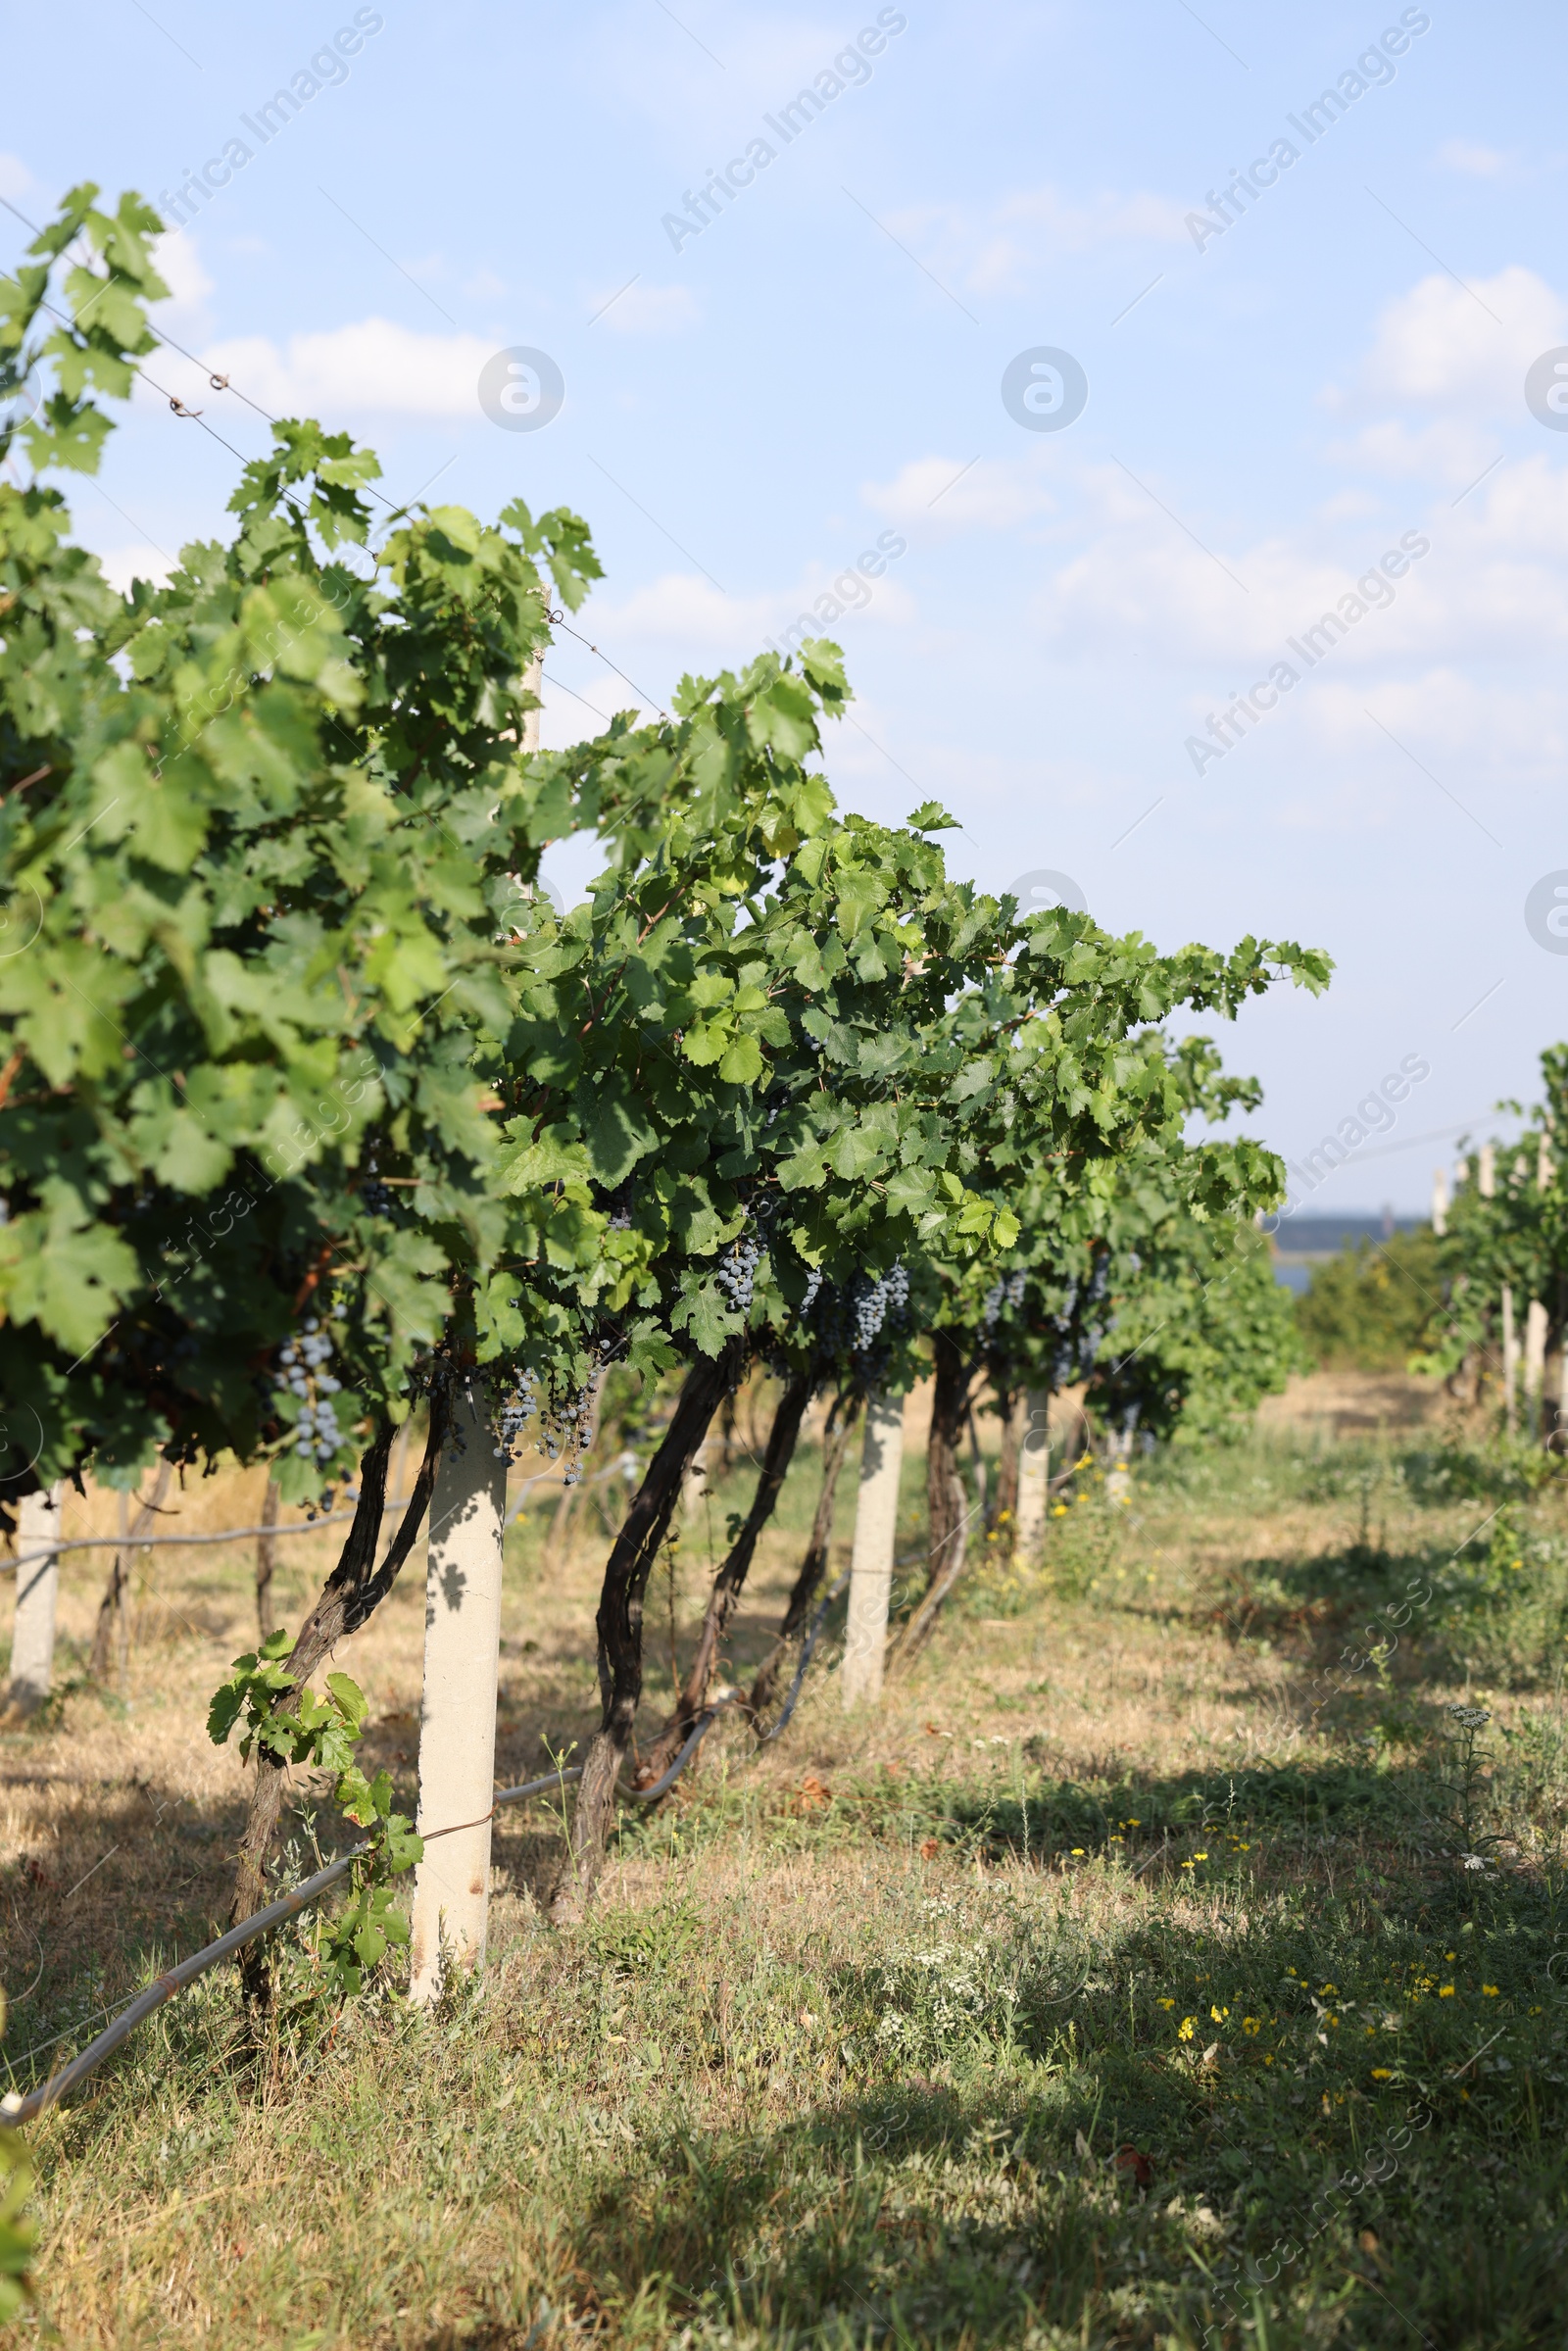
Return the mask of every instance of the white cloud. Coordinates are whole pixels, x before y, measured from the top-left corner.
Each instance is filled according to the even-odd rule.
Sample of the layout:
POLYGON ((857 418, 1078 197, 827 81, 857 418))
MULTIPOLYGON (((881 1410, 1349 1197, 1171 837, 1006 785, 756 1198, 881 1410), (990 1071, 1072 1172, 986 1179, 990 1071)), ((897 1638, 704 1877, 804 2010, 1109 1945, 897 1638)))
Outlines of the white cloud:
POLYGON ((214 291, 214 283, 205 270, 194 236, 185 229, 168 232, 153 241, 152 254, 155 266, 171 289, 171 301, 154 309, 154 325, 164 318, 172 326, 201 323, 206 297, 214 291))
POLYGON ((889 483, 864 483, 859 494, 866 505, 900 525, 920 531, 939 530, 945 534, 963 528, 1009 529, 1032 515, 1053 512, 1054 501, 1034 476, 1038 460, 965 462, 960 458, 933 455, 908 462, 889 483))
POLYGON ((1329 678, 1304 705, 1308 729, 1328 748, 1365 750, 1369 740, 1387 755, 1384 767, 1398 781, 1430 796, 1433 808, 1445 807, 1440 787, 1446 784, 1487 820, 1491 811, 1470 797, 1465 786, 1475 768, 1500 769, 1515 780, 1559 774, 1568 741, 1568 702, 1559 690, 1544 685, 1528 689, 1485 683, 1444 663, 1411 677, 1368 685, 1329 678), (1430 782, 1402 752, 1406 746, 1438 781, 1430 782))
POLYGON ((1078 550, 1056 569, 1035 598, 1031 617, 1052 645, 1074 654, 1164 663, 1201 662, 1215 692, 1234 692, 1287 654, 1284 641, 1332 612, 1409 531, 1421 530, 1430 543, 1380 606, 1377 582, 1360 601, 1372 607, 1332 649, 1333 671, 1402 670, 1408 662, 1560 655, 1568 640, 1568 471, 1544 454, 1509 461, 1460 506, 1416 500, 1394 517, 1316 516, 1298 531, 1238 547, 1172 496, 1167 501, 1214 551, 1212 559, 1107 469, 1087 468, 1077 483, 1089 508, 1078 550))
POLYGON ((545 728, 547 742, 568 743, 593 724, 589 710, 564 692, 553 705, 547 682, 552 676, 603 714, 633 706, 651 711, 650 695, 668 694, 682 671, 741 668, 793 628, 799 617, 811 612, 810 635, 827 635, 850 648, 862 625, 907 626, 918 616, 913 597, 901 581, 887 573, 873 580, 817 565, 809 567, 791 588, 742 595, 727 593, 696 573, 667 572, 638 587, 618 603, 599 596, 582 630, 628 673, 624 677, 568 639, 548 659, 546 704, 556 734, 545 728), (837 618, 823 618, 813 608, 825 596, 841 606, 837 618))
POLYGON ((482 367, 494 355, 494 345, 474 335, 421 333, 376 317, 331 330, 293 335, 282 350, 268 337, 246 337, 219 344, 208 355, 215 371, 228 374, 237 386, 264 407, 280 414, 314 413, 334 423, 351 422, 364 412, 429 416, 479 416, 477 382, 482 367))
POLYGON ((685 285, 646 285, 635 283, 618 294, 604 292, 593 298, 590 307, 597 315, 597 321, 614 332, 631 335, 676 333, 699 321, 701 315, 695 296, 685 285))
POLYGON ((1330 444, 1323 454, 1333 462, 1354 465, 1387 477, 1432 480, 1459 489, 1474 481, 1497 454, 1496 438, 1480 427, 1447 418, 1415 428, 1398 419, 1389 419, 1365 427, 1349 441, 1330 444))
POLYGON ((1494 177, 1508 170, 1513 159, 1503 152, 1455 138, 1447 141, 1438 152, 1437 161, 1443 168, 1476 177, 1494 177))
POLYGON ((1176 242, 1185 235, 1182 211, 1173 201, 1143 192, 1128 194, 1102 192, 1078 200, 1049 185, 1019 192, 983 211, 950 207, 913 208, 888 215, 888 225, 926 260, 940 279, 954 280, 978 293, 1019 292, 1045 268, 1066 254, 1080 254, 1116 244, 1142 241, 1176 242))
POLYGON ((160 586, 166 584, 174 566, 160 550, 147 543, 136 543, 111 549, 99 558, 103 572, 110 585, 122 594, 127 593, 133 580, 138 577, 160 586))
MULTIPOLYGON (((1561 297, 1531 269, 1513 264, 1490 279, 1477 279, 1471 290, 1441 273, 1429 276, 1385 308, 1357 384, 1359 403, 1441 403, 1449 410, 1459 405, 1476 413, 1518 415, 1523 375, 1537 356, 1564 340, 1568 312, 1561 297)), ((1346 406, 1345 393, 1327 393, 1326 405, 1346 406)))
POLYGON ((1321 519, 1329 521, 1360 521, 1382 514, 1382 501, 1366 489, 1347 488, 1332 495, 1324 501, 1317 511, 1321 519))

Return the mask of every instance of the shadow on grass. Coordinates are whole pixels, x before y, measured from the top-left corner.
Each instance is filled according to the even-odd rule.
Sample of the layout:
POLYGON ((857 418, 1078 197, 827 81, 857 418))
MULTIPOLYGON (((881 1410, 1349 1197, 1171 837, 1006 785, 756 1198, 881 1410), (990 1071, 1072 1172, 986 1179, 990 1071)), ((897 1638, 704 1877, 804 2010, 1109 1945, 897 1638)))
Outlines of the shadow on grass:
POLYGON ((1210 2344, 1517 2346, 1562 2342, 1561 2280, 1568 2254, 1568 2157, 1564 2154, 1563 2002, 1546 1975, 1556 1916, 1546 1890, 1525 1880, 1430 1887, 1405 1916, 1367 1896, 1323 1896, 1213 1923, 1167 1914, 1097 1935, 1092 1967, 1069 1919, 980 1935, 928 1919, 906 1948, 835 1973, 826 1986, 839 2068, 806 2114, 776 2116, 808 2088, 779 2019, 775 2046, 758 2020, 737 2065, 755 2119, 730 2130, 650 2134, 633 2160, 597 2169, 571 2232, 576 2258, 614 2307, 662 2280, 672 2335, 685 2319, 698 2339, 832 2345, 1170 2344, 1210 2344))
POLYGON ((1568 1564, 1559 1542, 1504 1503, 1456 1548, 1394 1551, 1361 1543, 1302 1560, 1245 1560, 1225 1571, 1200 1616, 1239 1643, 1264 1641, 1315 1669, 1313 1703, 1332 1688, 1370 1686, 1369 1652, 1383 1650, 1390 1684, 1407 1694, 1425 1685, 1451 1687, 1476 1674, 1515 1689, 1540 1689, 1557 1672, 1568 1628, 1568 1564))

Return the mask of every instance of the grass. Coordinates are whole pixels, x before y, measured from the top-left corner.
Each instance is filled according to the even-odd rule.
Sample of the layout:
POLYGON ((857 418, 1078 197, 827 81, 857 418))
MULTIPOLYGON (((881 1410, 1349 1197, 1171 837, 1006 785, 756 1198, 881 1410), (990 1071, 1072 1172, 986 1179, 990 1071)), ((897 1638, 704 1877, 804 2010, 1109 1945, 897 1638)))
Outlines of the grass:
MULTIPOLYGON (((844 1716, 828 1657, 783 1740, 755 1759, 739 1726, 716 1732, 680 1802, 626 1819, 599 1908, 580 1930, 550 1931, 539 1906, 560 1853, 548 1806, 498 1823, 491 1965, 433 2013, 409 2012, 392 1987, 247 2052, 226 1978, 165 2011, 78 2102, 38 2127, 41 2306, 67 2345, 454 2346, 1486 2346, 1560 2344, 1568 2232, 1565 1835, 1568 1504, 1499 1451, 1426 1429, 1336 1443, 1303 1419, 1221 1450, 1150 1462, 1119 1512, 1087 1480, 1033 1573, 987 1554, 919 1668, 874 1715, 844 1716), (1449 1707, 1488 1710, 1468 1733, 1449 1707)), ((200 1734, 205 1695, 252 1625, 244 1554, 163 1553, 122 1701, 76 1686, 48 1724, 0 1740, 3 1972, 15 2000, 6 2049, 79 2045, 91 2015, 202 1936, 220 1909, 245 1780, 200 1734)), ((499 1776, 514 1780, 591 1727, 595 1540, 544 1570, 545 1495, 518 1528, 508 1575, 499 1776)), ((340 1659, 373 1694, 372 1748, 412 1789, 421 1605, 416 1580, 340 1659)), ((690 1527, 673 1586, 650 1594, 653 1719, 693 1633, 709 1553, 748 1488, 742 1461, 690 1527)), ((815 1494, 808 1455, 764 1544, 733 1655, 749 1665, 779 1610, 815 1494)), ((84 1640, 97 1570, 67 1567, 66 1624, 84 1640)), ((280 1571, 294 1621, 315 1568, 296 1548, 280 1571)), ((918 1445, 911 1445, 904 1551, 919 1554, 918 1445)))

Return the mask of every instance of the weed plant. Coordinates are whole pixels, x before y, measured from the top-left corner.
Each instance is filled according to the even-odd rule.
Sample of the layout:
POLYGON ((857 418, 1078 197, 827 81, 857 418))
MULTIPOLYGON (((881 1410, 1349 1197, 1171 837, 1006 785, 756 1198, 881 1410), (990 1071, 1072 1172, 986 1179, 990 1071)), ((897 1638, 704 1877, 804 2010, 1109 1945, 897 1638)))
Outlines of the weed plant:
MULTIPOLYGON (((1140 1467, 1125 1508, 1086 1485, 1035 1567, 984 1559, 921 1666, 872 1715, 844 1715, 828 1651, 786 1739, 756 1757, 740 1724, 717 1731, 677 1802, 626 1818, 603 1904, 579 1929, 550 1931, 541 1906, 560 1844, 548 1806, 498 1823, 490 1967, 424 2013, 408 2008, 393 1971, 362 2001, 283 2015, 258 2048, 222 1976, 164 2011, 83 2097, 36 2130, 41 2307, 67 2346, 184 2344, 635 2351, 863 2351, 864 2346, 1399 2351, 1415 2340, 1464 2351, 1560 2343, 1568 2251, 1568 1731, 1563 1708, 1563 1508, 1554 1479, 1515 1484, 1507 1459, 1309 1444, 1291 1434, 1140 1467)), ((15 2064, 50 2033, 76 2046, 99 2009, 197 1938, 220 1899, 243 1783, 199 1738, 205 1648, 172 1625, 137 1651, 128 1718, 75 1692, 61 1724, 9 1739, 5 1970, 18 2000, 5 2045, 15 2064)), ((508 1582, 500 1774, 584 1735, 594 1700, 585 1638, 598 1560, 588 1545, 544 1569, 550 1499, 521 1531, 508 1582)), ((365 1745, 408 1787, 421 1610, 413 1592, 344 1660, 375 1703, 365 1745)), ((815 1495, 811 1458, 792 1479, 733 1659, 742 1670, 765 1648, 815 1495)), ((676 1648, 690 1643, 706 1565, 699 1520, 678 1561, 676 1648)), ((244 1566, 201 1568, 203 1608, 245 1622, 244 1566)), ((747 1490, 739 1461, 710 1503, 717 1530, 747 1490)), ((918 1548, 918 1462, 911 1462, 902 1547, 918 1548)))

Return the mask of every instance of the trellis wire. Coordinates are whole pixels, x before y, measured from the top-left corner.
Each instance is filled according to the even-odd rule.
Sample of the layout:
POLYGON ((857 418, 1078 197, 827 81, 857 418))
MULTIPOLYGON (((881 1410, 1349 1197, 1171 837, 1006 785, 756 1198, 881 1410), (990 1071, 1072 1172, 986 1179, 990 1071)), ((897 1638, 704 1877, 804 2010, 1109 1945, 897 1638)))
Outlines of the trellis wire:
MULTIPOLYGON (((249 1943, 309 1907, 344 1879, 368 1848, 363 1842, 154 1981, 68 2065, 24 2097, 12 2092, 0 2102, 0 2124, 17 2125, 28 2123, 63 2100, 145 2021, 179 1991, 249 1943)), ((670 1769, 648 1789, 621 1790, 633 1800, 646 1803, 663 1794, 686 1768, 710 1725, 731 1699, 726 1697, 703 1711, 670 1769)), ((582 1777, 583 1765, 554 1771, 530 1782, 497 1791, 488 1819, 500 1808, 560 1788, 582 1777)), ((464 1823, 428 1833, 425 1842, 478 1824, 464 1823)))
MULTIPOLYGON (((240 1527, 194 1535, 152 1535, 136 1538, 133 1544, 122 1535, 65 1540, 0 1562, 0 1575, 9 1575, 25 1566, 74 1550, 92 1548, 147 1548, 175 1545, 207 1545, 267 1535, 277 1537, 308 1534, 355 1518, 354 1509, 319 1514, 317 1518, 288 1523, 240 1527)), ((548 1480, 552 1472, 544 1471, 525 1481, 517 1500, 509 1512, 508 1524, 519 1518, 534 1486, 548 1480)), ((399 1496, 383 1504, 383 1515, 406 1509, 411 1496, 399 1496)), ((613 1467, 597 1473, 590 1483, 601 1484, 617 1474, 613 1467)))

